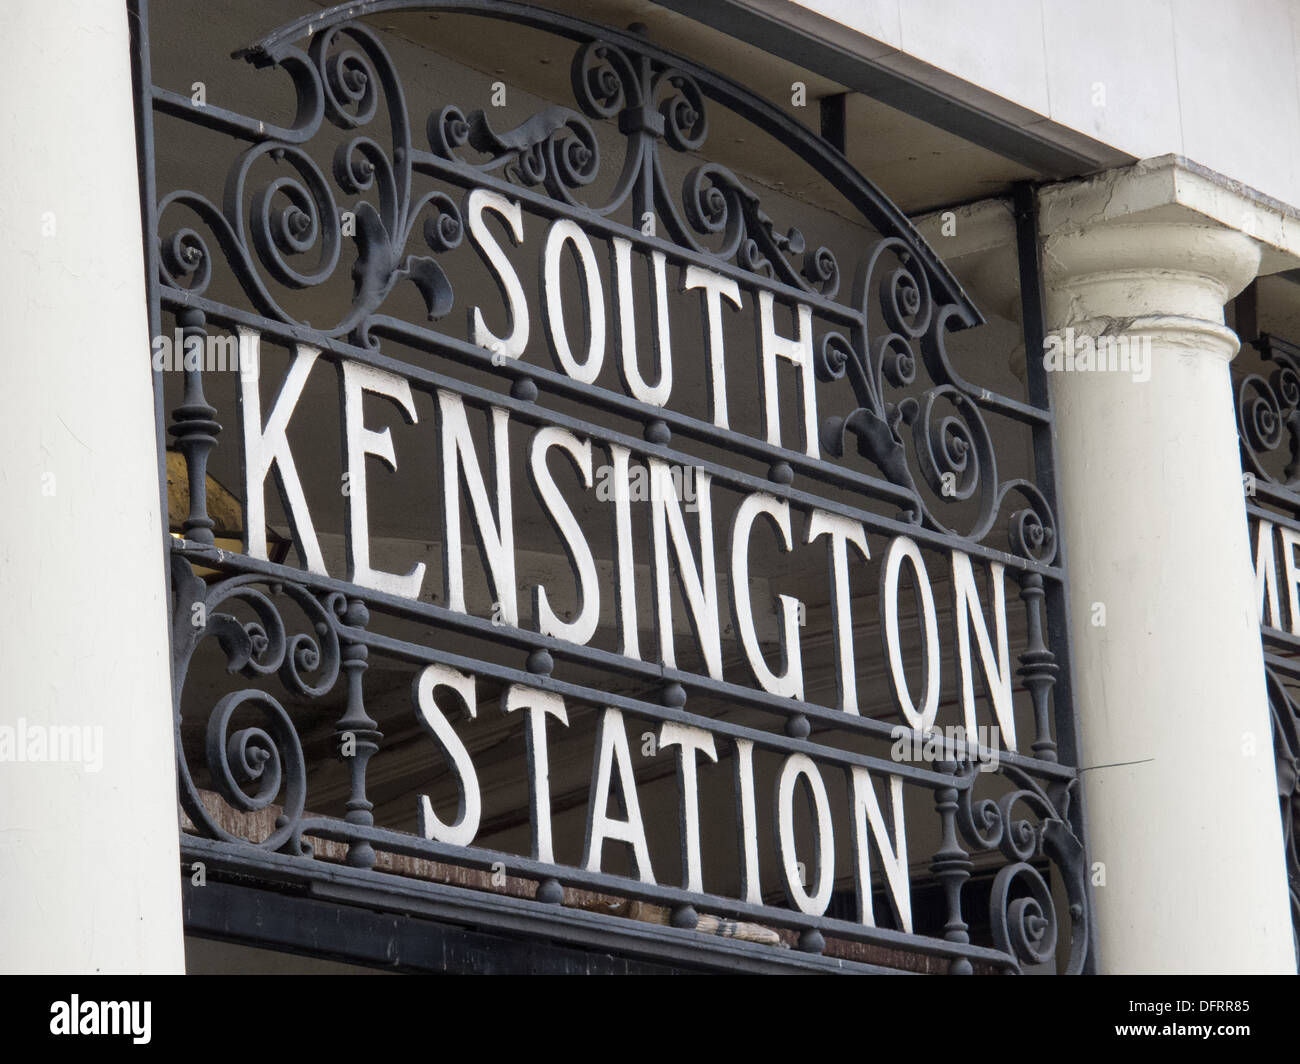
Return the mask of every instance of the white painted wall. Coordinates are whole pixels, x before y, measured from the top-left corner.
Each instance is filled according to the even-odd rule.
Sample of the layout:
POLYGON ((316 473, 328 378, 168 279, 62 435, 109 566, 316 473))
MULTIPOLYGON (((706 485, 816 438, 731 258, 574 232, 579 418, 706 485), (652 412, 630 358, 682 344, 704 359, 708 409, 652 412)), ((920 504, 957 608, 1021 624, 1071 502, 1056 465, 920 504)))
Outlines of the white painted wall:
POLYGON ((12 78, 27 102, 4 108, 0 129, 0 319, 2 323, 0 408, 0 659, 3 663, 0 723, 11 739, 45 727, 99 728, 103 759, 59 762, 0 761, 0 969, 9 972, 179 972, 183 969, 178 842, 163 554, 126 6, 101 0, 9 0, 4 9, 12 78))
POLYGON ((1296 63, 1300 28, 1300 4, 1292 0, 978 0, 770 0, 745 0, 748 6, 765 10, 798 6, 825 17, 881 45, 852 45, 875 61, 928 81, 924 65, 935 67, 1047 119, 1140 158, 1179 154, 1290 204, 1300 204, 1300 64, 1296 63), (1104 104, 1093 102, 1097 86, 1104 88, 1104 104))

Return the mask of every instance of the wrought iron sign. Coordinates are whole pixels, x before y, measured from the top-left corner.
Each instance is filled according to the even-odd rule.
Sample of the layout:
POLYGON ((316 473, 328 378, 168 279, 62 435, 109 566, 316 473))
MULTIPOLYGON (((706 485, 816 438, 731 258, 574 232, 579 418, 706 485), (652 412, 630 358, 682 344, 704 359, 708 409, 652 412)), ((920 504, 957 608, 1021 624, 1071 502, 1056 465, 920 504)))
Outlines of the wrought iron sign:
POLYGON ((1300 575, 1295 550, 1300 537, 1300 347, 1270 335, 1262 335, 1254 344, 1264 362, 1262 371, 1238 377, 1236 404, 1248 517, 1250 521, 1269 702, 1296 951, 1300 959, 1300 705, 1300 660, 1300 575))
POLYGON ((949 342, 984 319, 901 211, 808 127, 729 80, 628 33, 512 2, 457 3, 363 2, 305 16, 237 54, 273 92, 293 94, 293 118, 278 123, 153 83, 144 46, 144 173, 154 269, 155 368, 174 350, 181 370, 158 385, 175 465, 171 562, 176 733, 185 860, 270 883, 304 883, 314 895, 694 965, 952 971, 1088 970, 1090 895, 1078 800, 1059 538, 1053 507, 1050 410, 966 380, 949 342), (459 99, 423 66, 407 71, 376 17, 434 15, 562 43, 570 58, 569 99, 521 115, 483 99, 459 99), (824 244, 779 218, 789 201, 710 157, 710 124, 746 122, 754 153, 792 151, 844 204, 824 244), (586 794, 557 794, 557 749, 586 734, 586 794), (676 775, 675 801, 648 811, 648 787, 676 775), (521 846, 484 845, 507 837, 509 794, 518 799, 521 846), (209 356, 224 343, 240 370, 222 375, 209 356), (610 898, 661 915, 638 921, 610 898))

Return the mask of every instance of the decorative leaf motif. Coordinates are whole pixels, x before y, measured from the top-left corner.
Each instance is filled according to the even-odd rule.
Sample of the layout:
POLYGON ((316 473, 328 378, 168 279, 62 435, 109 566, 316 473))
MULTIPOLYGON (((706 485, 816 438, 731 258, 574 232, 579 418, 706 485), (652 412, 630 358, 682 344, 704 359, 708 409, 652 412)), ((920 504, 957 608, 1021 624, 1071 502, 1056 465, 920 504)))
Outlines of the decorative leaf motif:
POLYGON ((424 299, 429 320, 435 320, 444 316, 451 310, 454 300, 452 287, 443 269, 433 258, 425 256, 410 256, 402 270, 394 276, 394 280, 409 279, 419 290, 424 299))
POLYGON ((838 457, 845 453, 845 443, 849 432, 855 436, 857 453, 878 467, 890 481, 901 486, 912 487, 913 483, 908 467, 905 447, 896 427, 901 413, 895 408, 898 415, 892 423, 872 410, 860 406, 846 418, 829 418, 824 428, 826 449, 838 457))
POLYGON ((498 134, 492 130, 483 109, 472 111, 468 117, 468 141, 472 147, 497 159, 505 155, 523 153, 544 142, 558 130, 575 120, 583 121, 578 113, 566 107, 552 106, 536 114, 509 132, 498 134))

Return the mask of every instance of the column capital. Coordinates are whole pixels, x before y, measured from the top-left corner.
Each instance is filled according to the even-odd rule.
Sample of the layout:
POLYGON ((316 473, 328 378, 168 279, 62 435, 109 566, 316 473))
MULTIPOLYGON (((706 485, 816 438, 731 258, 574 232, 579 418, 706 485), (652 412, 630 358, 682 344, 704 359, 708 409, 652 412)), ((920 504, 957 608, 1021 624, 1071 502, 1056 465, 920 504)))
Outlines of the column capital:
POLYGON ((1190 219, 1182 221, 1109 222, 1055 233, 1045 241, 1043 252, 1048 326, 1056 331, 1070 326, 1076 333, 1141 335, 1160 334, 1173 343, 1181 339, 1207 352, 1231 358, 1238 350, 1237 336, 1224 325, 1223 306, 1256 276, 1260 259, 1258 245, 1244 234, 1224 228, 1215 228, 1190 219))
POLYGON ((1260 274, 1269 274, 1300 267, 1300 210, 1179 155, 1164 155, 1088 177, 1046 186, 1039 193, 1039 229, 1045 240, 1062 233, 1113 223, 1130 224, 1165 221, 1236 231, 1252 239, 1260 249, 1260 274))
POLYGON ((1048 186, 1039 195, 1048 327, 1092 334, 1160 334, 1169 342, 1231 359, 1239 347, 1235 335, 1224 327, 1223 306, 1263 270, 1286 268, 1300 259, 1300 226, 1290 208, 1176 156, 1166 156, 1084 180, 1048 186))

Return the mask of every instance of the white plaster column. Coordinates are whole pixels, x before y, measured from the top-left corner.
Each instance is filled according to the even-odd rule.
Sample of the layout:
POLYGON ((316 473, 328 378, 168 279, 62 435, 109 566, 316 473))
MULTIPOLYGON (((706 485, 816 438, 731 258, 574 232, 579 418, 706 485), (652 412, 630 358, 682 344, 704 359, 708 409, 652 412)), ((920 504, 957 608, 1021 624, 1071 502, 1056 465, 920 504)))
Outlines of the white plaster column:
POLYGON ((1114 336, 1149 345, 1150 380, 1139 381, 1131 371, 1066 370, 1051 374, 1058 428, 1062 519, 1068 555, 1077 698, 1092 860, 1104 866, 1104 885, 1095 886, 1101 968, 1108 973, 1296 972, 1261 649, 1229 372, 1239 341, 1224 325, 1223 305, 1256 275, 1261 252, 1253 240, 1143 186, 1141 173, 1046 189, 1041 199, 1048 325, 1059 336, 1114 336))
POLYGON ((164 567, 126 4, 91 0, 9 0, 5 8, 11 84, 23 88, 0 117, 0 355, 4 376, 0 394, 0 726, 0 966, 6 972, 181 972, 184 966, 164 567), (38 753, 39 734, 53 743, 42 762, 13 758, 38 753), (65 733, 61 752, 57 728, 77 728, 79 752, 65 733))

